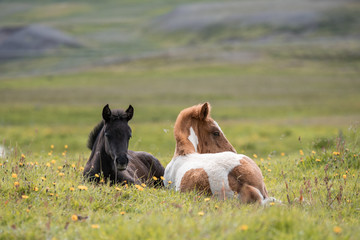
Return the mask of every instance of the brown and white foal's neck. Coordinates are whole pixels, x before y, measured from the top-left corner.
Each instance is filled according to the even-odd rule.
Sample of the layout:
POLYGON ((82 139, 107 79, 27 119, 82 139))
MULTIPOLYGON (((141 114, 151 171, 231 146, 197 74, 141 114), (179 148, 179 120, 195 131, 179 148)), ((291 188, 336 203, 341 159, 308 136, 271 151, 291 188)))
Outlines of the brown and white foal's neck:
POLYGON ((189 133, 188 134, 185 128, 182 132, 177 132, 175 135, 176 142, 176 146, 175 150, 174 157, 182 155, 185 155, 198 152, 198 146, 199 140, 197 136, 193 127, 192 126, 188 128, 189 133))

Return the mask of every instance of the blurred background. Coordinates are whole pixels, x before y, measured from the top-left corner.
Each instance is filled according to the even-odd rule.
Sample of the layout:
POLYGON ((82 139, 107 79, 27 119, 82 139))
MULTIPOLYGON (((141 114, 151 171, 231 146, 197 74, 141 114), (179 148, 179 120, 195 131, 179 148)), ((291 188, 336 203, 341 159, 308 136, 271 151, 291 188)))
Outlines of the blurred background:
POLYGON ((134 134, 131 144, 132 149, 149 151, 156 155, 166 164, 174 151, 173 124, 179 111, 189 106, 208 101, 214 106, 212 114, 236 149, 240 152, 265 156, 283 153, 289 154, 301 148, 320 148, 327 144, 336 144, 335 137, 344 134, 355 134, 360 118, 360 0, 254 0, 224 1, 188 0, 178 1, 152 0, 107 0, 103 1, 83 0, 60 1, 52 0, 1 0, 0 5, 0 138, 3 151, 13 152, 17 149, 30 155, 36 152, 48 152, 50 144, 60 147, 68 144, 70 152, 88 154, 86 147, 87 135, 101 118, 102 107, 109 102, 111 108, 126 108, 131 103, 135 109, 135 116, 131 123, 134 134))

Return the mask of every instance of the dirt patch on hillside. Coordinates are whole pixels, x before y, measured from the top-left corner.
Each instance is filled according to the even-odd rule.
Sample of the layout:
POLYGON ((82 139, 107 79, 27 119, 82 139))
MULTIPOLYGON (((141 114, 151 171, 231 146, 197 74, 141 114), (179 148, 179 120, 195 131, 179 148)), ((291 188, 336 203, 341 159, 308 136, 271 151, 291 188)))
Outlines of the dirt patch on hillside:
POLYGON ((30 25, 28 26, 12 27, 8 27, 0 28, 0 60, 3 60, 15 58, 19 58, 38 55, 49 49, 52 49, 63 46, 68 47, 79 47, 82 45, 80 43, 70 36, 56 29, 41 25, 30 25))
POLYGON ((328 10, 340 5, 345 1, 333 0, 274 0, 270 1, 264 0, 254 1, 221 2, 186 4, 177 7, 169 13, 159 18, 156 23, 158 29, 167 31, 188 30, 199 30, 214 25, 218 26, 221 25, 236 24, 245 25, 264 24, 274 26, 286 26, 290 27, 309 24, 313 23, 320 19, 322 11, 328 10))

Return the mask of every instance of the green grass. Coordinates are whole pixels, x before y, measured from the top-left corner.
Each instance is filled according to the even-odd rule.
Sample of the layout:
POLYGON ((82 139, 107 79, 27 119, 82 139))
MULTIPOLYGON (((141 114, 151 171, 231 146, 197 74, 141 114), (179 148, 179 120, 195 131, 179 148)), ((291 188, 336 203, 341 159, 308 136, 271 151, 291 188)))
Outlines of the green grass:
POLYGON ((215 198, 209 199, 196 193, 181 194, 165 189, 156 189, 145 187, 143 191, 133 187, 128 188, 104 185, 97 186, 89 183, 84 183, 81 176, 82 167, 86 159, 83 155, 73 154, 70 145, 65 156, 60 153, 65 150, 63 146, 48 147, 48 151, 52 151, 51 157, 46 153, 31 153, 22 157, 18 151, 9 156, 10 161, 2 161, 0 170, 3 177, 0 183, 1 201, 4 206, 1 211, 1 238, 6 239, 28 238, 33 239, 54 238, 61 239, 66 238, 75 239, 92 237, 97 238, 109 238, 120 235, 125 239, 163 239, 171 237, 178 239, 188 238, 195 239, 207 238, 212 239, 236 239, 243 237, 254 239, 264 238, 273 239, 300 238, 327 239, 357 239, 360 235, 358 226, 359 222, 359 151, 357 139, 346 138, 347 142, 355 146, 340 145, 317 151, 301 150, 304 152, 283 156, 277 155, 267 159, 254 158, 262 170, 270 194, 283 202, 271 206, 263 207, 256 205, 242 205, 235 199, 219 200, 215 198), (86 186, 87 190, 80 190, 77 186, 86 186), (78 217, 77 221, 73 221, 73 215, 78 217), (340 228, 341 232, 337 233, 336 227, 340 228))

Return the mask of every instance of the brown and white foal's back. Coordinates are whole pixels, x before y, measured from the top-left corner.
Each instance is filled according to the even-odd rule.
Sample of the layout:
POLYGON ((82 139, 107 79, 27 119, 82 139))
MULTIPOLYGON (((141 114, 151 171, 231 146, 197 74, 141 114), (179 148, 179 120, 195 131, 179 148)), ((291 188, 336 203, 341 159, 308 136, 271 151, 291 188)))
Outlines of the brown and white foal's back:
POLYGON ((222 198, 238 196, 241 202, 245 203, 258 202, 263 204, 270 201, 274 201, 274 198, 269 198, 263 179, 261 171, 254 161, 245 155, 237 154, 234 148, 226 138, 219 126, 210 116, 210 103, 205 103, 182 110, 179 114, 175 124, 174 131, 176 142, 176 147, 174 156, 170 163, 166 166, 164 177, 164 185, 182 192, 196 190, 211 195, 216 195, 222 198))

